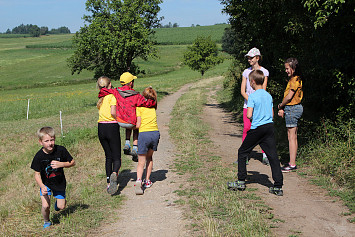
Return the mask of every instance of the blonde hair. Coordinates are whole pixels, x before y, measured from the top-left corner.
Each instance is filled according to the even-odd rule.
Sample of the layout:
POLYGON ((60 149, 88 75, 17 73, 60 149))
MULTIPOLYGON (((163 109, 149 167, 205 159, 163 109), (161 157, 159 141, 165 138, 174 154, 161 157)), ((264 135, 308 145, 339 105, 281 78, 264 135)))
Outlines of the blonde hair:
MULTIPOLYGON (((145 88, 142 94, 146 99, 150 99, 154 101, 157 102, 157 94, 155 90, 150 86, 146 88, 145 88)), ((155 108, 157 108, 157 103, 156 103, 155 108)))
POLYGON ((42 140, 42 139, 45 135, 49 135, 51 137, 55 137, 55 132, 53 128, 51 127, 43 127, 41 128, 37 131, 37 135, 40 140, 42 140))
MULTIPOLYGON (((111 79, 105 76, 101 76, 97 81, 97 87, 101 90, 103 88, 108 88, 109 84, 110 86, 111 80, 111 79)), ((99 98, 99 99, 97 103, 97 108, 99 109, 101 107, 103 100, 104 97, 103 97, 99 98)))

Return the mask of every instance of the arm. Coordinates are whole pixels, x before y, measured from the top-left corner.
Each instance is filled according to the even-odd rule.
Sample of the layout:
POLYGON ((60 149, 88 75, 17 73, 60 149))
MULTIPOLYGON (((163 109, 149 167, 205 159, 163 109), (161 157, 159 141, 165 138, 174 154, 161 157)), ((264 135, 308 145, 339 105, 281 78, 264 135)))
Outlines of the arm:
POLYGON ((137 118, 136 128, 139 128, 141 125, 141 118, 139 115, 137 118))
POLYGON ((246 93, 246 80, 247 80, 243 75, 242 79, 241 88, 241 95, 245 98, 243 99, 248 100, 248 95, 246 93))
POLYGON ((280 110, 284 108, 284 106, 290 102, 295 94, 295 91, 291 89, 288 94, 278 106, 278 110, 279 108, 280 110))
POLYGON ((263 87, 264 90, 266 90, 267 86, 268 78, 266 75, 264 81, 262 88, 263 87))
POLYGON ((116 120, 116 114, 117 116, 116 110, 116 106, 114 105, 115 106, 111 106, 111 112, 112 118, 113 116, 116 120))
POLYGON ((73 160, 66 162, 62 162, 54 160, 51 163, 51 167, 55 169, 58 168, 69 168, 75 165, 75 163, 74 158, 73 160))
POLYGON ((248 107, 247 110, 247 117, 248 119, 252 119, 253 112, 253 108, 252 107, 248 107))
POLYGON ((42 194, 43 196, 47 195, 47 189, 45 185, 44 185, 42 181, 40 172, 35 171, 35 172, 34 176, 35 180, 41 189, 42 194))

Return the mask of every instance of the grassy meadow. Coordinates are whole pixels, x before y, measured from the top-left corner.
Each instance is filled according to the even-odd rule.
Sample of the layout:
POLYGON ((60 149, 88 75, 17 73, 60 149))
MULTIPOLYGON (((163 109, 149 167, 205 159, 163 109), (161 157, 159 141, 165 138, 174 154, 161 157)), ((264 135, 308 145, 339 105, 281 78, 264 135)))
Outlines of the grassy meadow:
MULTIPOLYGON (((96 87, 96 81, 92 77, 92 73, 85 71, 78 75, 71 75, 70 70, 66 65, 66 60, 73 52, 72 48, 53 47, 49 45, 66 45, 73 35, 53 35, 37 38, 0 38, 0 128, 2 132, 0 136, 0 230, 3 236, 44 235, 57 235, 61 236, 74 235, 84 236, 91 229, 97 227, 105 217, 105 223, 116 216, 112 214, 112 209, 121 206, 125 196, 119 195, 111 197, 107 195, 105 188, 104 154, 97 137, 97 113, 96 104, 98 91, 96 87), (34 155, 40 148, 35 134, 36 130, 43 126, 51 126, 55 128, 57 135, 57 144, 65 145, 76 160, 77 166, 65 170, 68 183, 67 191, 68 205, 66 209, 60 212, 51 211, 51 219, 54 224, 50 233, 42 231, 42 217, 40 213, 41 206, 38 191, 30 165, 34 155), (64 138, 61 135, 59 116, 59 110, 62 114, 64 138), (30 102, 29 118, 27 121, 26 117, 28 98, 30 102), (43 45, 48 47, 37 47, 43 45)), ((146 75, 139 75, 134 88, 139 91, 148 86, 152 86, 158 91, 158 99, 176 91, 184 84, 200 80, 202 76, 197 72, 192 71, 182 64, 182 55, 187 46, 178 44, 174 45, 158 45, 160 58, 146 61, 136 60, 140 67, 146 71, 146 75)), ((227 59, 224 63, 207 72, 204 78, 222 75, 227 69, 230 62, 225 54, 227 59)), ((133 167, 129 157, 123 155, 121 173, 131 172, 132 177, 136 174, 130 171, 133 167)), ((119 86, 118 82, 114 81, 113 86, 119 86)))

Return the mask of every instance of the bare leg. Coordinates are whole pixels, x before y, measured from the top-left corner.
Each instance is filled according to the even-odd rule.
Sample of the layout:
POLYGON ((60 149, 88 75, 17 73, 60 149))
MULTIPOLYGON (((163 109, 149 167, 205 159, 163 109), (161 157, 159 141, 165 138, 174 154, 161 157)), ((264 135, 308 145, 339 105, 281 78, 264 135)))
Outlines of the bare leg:
POLYGON ((131 135, 132 131, 132 129, 126 129, 126 140, 130 140, 131 135))
POLYGON ((150 176, 152 172, 153 165, 153 161, 152 156, 154 151, 151 149, 149 149, 146 157, 146 180, 150 180, 150 176))
POLYGON ((289 143, 289 148, 290 160, 289 164, 292 166, 295 166, 296 164, 296 159, 298 146, 297 135, 297 127, 293 127, 291 128, 287 128, 288 137, 289 143))
POLYGON ((138 179, 142 180, 143 170, 144 172, 144 166, 146 162, 146 154, 142 154, 144 155, 138 155, 138 159, 137 172, 137 181, 138 179))
POLYGON ((58 199, 56 200, 57 202, 57 207, 61 210, 65 208, 66 204, 66 199, 58 199))
POLYGON ((42 215, 45 222, 49 222, 50 208, 50 196, 48 195, 43 195, 45 196, 41 196, 42 205, 41 212, 42 215))
POLYGON ((135 145, 135 147, 138 143, 138 139, 139 131, 138 129, 134 129, 133 132, 133 145, 135 145))

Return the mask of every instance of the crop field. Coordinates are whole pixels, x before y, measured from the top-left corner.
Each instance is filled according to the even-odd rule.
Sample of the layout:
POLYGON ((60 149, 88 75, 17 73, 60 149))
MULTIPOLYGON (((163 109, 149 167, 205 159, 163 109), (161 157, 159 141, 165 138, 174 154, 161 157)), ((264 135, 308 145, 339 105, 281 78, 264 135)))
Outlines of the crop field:
POLYGON ((167 28, 160 28, 156 29, 156 39, 158 44, 167 45, 172 45, 191 44, 195 40, 197 36, 205 36, 203 37, 211 36, 212 40, 218 43, 221 43, 222 36, 225 28, 230 26, 227 24, 216 24, 218 25, 208 26, 187 27, 167 28))
MULTIPOLYGON (((65 145, 76 159, 78 165, 66 171, 68 182, 68 208, 61 214, 52 213, 51 217, 55 225, 50 233, 61 236, 82 233, 97 226, 110 212, 110 208, 119 206, 122 200, 120 196, 111 199, 103 198, 108 195, 102 190, 105 186, 103 152, 97 137, 97 110, 96 106, 98 91, 96 87, 96 80, 92 77, 92 73, 88 71, 72 75, 65 60, 73 53, 73 49, 62 47, 54 47, 60 45, 68 45, 73 35, 53 35, 36 38, 0 38, 0 127, 1 131, 0 140, 0 230, 3 235, 27 236, 42 235, 41 228, 42 221, 40 211, 41 206, 38 195, 38 189, 33 177, 33 172, 29 167, 33 157, 40 147, 35 136, 36 130, 43 126, 51 126, 55 128, 57 135, 57 144, 65 145), (59 112, 62 112, 63 131, 60 130, 59 112), (29 118, 27 121, 27 109, 29 101, 29 118), (65 137, 60 136, 62 131, 65 137)), ((182 64, 182 55, 188 45, 158 45, 159 57, 148 61, 136 60, 136 62, 147 74, 138 76, 135 85, 137 92, 148 86, 152 86, 158 91, 158 99, 179 89, 183 84, 202 79, 198 72, 192 71, 182 64)), ((225 59, 224 63, 207 72, 204 77, 209 77, 223 74, 228 69, 229 61, 225 59)), ((123 156, 123 167, 129 170, 131 163, 129 157, 123 156)), ((113 81, 114 88, 120 85, 117 81, 113 81)))

